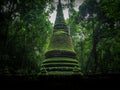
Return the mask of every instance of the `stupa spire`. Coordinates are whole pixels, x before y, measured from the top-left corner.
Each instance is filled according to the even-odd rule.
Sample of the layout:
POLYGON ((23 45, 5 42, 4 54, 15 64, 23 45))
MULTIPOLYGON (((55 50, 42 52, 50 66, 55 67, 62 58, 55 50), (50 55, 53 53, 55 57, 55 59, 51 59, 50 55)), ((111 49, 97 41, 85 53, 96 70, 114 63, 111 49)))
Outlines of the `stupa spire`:
POLYGON ((61 0, 58 1, 57 9, 57 13, 55 22, 54 27, 54 31, 57 31, 62 29, 64 31, 68 33, 68 29, 66 24, 65 21, 62 8, 61 0))

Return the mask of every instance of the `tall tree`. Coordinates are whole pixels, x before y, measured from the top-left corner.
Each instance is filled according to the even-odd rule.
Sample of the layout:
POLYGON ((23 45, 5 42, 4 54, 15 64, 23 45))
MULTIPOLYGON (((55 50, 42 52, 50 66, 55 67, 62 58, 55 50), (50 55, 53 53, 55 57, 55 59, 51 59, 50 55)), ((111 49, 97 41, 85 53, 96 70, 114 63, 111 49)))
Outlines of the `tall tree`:
MULTIPOLYGON (((48 4, 51 4, 51 2, 42 0, 40 2, 39 0, 33 1, 25 0, 27 1, 19 0, 13 0, 15 1, 9 0, 1 0, 0 7, 0 17, 3 17, 1 18, 2 19, 0 23, 1 28, 0 33, 0 41, 1 39, 0 48, 0 53, 1 57, 0 60, 1 64, 0 62, 1 75, 3 72, 3 75, 5 70, 7 67, 7 71, 12 74, 20 74, 24 75, 24 74, 28 75, 31 74, 35 74, 39 72, 40 67, 39 65, 41 61, 44 57, 43 54, 45 50, 47 43, 49 36, 50 38, 50 33, 52 33, 52 25, 48 19, 49 17, 49 12, 47 11, 46 10, 48 4)), ((49 5, 49 9, 50 8, 53 6, 49 5)))
MULTIPOLYGON (((91 72, 92 74, 97 73, 104 73, 115 72, 119 72, 119 56, 116 56, 119 54, 119 50, 114 49, 117 48, 118 48, 119 43, 117 42, 119 35, 120 32, 118 31, 120 27, 119 22, 119 12, 118 7, 120 4, 118 1, 108 0, 110 1, 102 0, 85 0, 79 8, 79 11, 73 19, 74 23, 76 23, 76 27, 74 24, 74 28, 76 29, 75 33, 77 33, 78 37, 80 37, 77 41, 79 42, 79 45, 76 46, 78 52, 79 53, 83 53, 78 55, 78 57, 82 57, 84 58, 79 58, 79 61, 81 61, 81 67, 82 69, 86 74, 91 72), (82 39, 81 36, 84 36, 84 39, 82 39), (79 32, 76 32, 77 31, 79 32), (82 44, 83 43, 85 44, 82 44), (116 46, 113 46, 114 45, 116 46), (84 49, 81 49, 82 48, 84 49), (115 64, 116 63, 118 64, 115 64), (114 69, 115 68, 117 69, 114 69)), ((74 39, 76 40, 75 37, 74 39)), ((74 17, 74 14, 73 15, 74 17)))

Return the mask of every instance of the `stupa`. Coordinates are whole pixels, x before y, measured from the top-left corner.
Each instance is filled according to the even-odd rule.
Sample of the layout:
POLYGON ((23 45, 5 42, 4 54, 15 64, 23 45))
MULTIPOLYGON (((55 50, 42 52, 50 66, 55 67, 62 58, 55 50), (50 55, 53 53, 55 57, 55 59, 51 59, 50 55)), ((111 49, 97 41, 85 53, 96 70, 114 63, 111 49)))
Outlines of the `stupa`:
POLYGON ((62 7, 61 2, 61 0, 59 0, 57 7, 57 12, 56 19, 55 21, 53 34, 50 41, 49 45, 45 54, 45 58, 47 59, 43 60, 42 65, 41 72, 48 75, 72 75, 78 73, 80 68, 79 66, 79 62, 76 59, 76 54, 74 50, 74 46, 73 45, 71 36, 69 35, 68 28, 66 24, 64 19, 62 7))

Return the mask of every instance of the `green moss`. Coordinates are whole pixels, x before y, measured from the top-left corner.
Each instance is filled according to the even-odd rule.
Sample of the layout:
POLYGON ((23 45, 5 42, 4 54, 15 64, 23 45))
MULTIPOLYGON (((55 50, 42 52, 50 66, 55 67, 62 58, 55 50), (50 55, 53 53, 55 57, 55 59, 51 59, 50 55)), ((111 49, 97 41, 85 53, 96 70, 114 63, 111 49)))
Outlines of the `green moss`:
POLYGON ((58 71, 54 72, 54 70, 52 73, 52 71, 47 74, 52 75, 72 75, 75 74, 71 71, 72 72, 64 72, 60 71, 62 72, 58 71))
POLYGON ((72 58, 76 58, 76 54, 74 52, 63 50, 52 50, 45 53, 46 58, 59 57, 65 57, 72 58))
POLYGON ((49 58, 44 60, 42 65, 45 67, 48 72, 52 72, 50 71, 54 72, 52 71, 57 72, 55 71, 61 72, 61 73, 66 71, 67 72, 72 72, 73 70, 73 73, 75 68, 79 68, 79 65, 77 60, 76 59, 68 58, 61 57, 57 57, 55 58, 49 58))
POLYGON ((77 63, 79 62, 75 59, 62 57, 57 57, 53 58, 49 58, 44 60, 43 62, 52 61, 62 61, 60 62, 65 61, 70 61, 77 62, 77 63))
POLYGON ((64 58, 60 57, 55 57, 57 58, 50 58, 46 59, 43 61, 43 65, 46 66, 47 65, 51 67, 54 66, 54 67, 56 66, 60 67, 58 66, 68 66, 72 67, 76 66, 79 67, 78 61, 75 59, 70 58, 66 58, 62 57, 64 58))
POLYGON ((67 34, 64 30, 61 30, 54 32, 51 38, 49 45, 45 54, 46 58, 43 62, 42 66, 45 68, 40 68, 44 71, 48 71, 46 73, 49 75, 71 75, 75 73, 73 72, 80 72, 78 71, 79 67, 79 62, 75 59, 76 57, 76 53, 75 53, 73 45, 71 36, 67 34))
POLYGON ((56 32, 53 33, 58 35, 61 34, 67 34, 64 30, 60 30, 56 32))
MULTIPOLYGON (((75 68, 71 67, 46 67, 47 73, 49 75, 81 75, 82 77, 83 73, 79 70, 75 70, 75 68)), ((78 68, 77 67, 77 69, 78 69, 78 68)))
POLYGON ((71 70, 71 71, 75 69, 72 67, 62 67, 56 66, 58 67, 46 67, 46 69, 53 70, 54 69, 58 69, 56 70, 60 69, 63 70, 61 69, 67 70, 71 70))
POLYGON ((66 51, 73 52, 75 53, 74 48, 72 42, 71 36, 69 35, 65 32, 61 30, 56 32, 55 32, 52 37, 47 50, 46 52, 56 50, 66 51))
POLYGON ((53 66, 60 66, 64 67, 68 66, 73 67, 74 66, 78 66, 78 64, 74 63, 66 63, 60 62, 62 63, 51 62, 53 63, 44 63, 44 66, 50 66, 48 67, 53 66))

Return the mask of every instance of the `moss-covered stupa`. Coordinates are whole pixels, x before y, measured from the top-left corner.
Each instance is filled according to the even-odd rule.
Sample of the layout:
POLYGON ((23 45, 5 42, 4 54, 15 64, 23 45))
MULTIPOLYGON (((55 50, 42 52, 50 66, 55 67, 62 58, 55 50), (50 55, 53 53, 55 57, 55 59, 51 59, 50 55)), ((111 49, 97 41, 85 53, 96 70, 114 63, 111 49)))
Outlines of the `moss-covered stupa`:
POLYGON ((51 75, 68 75, 77 74, 75 73, 79 72, 79 68, 80 68, 77 60, 76 59, 76 54, 74 50, 73 44, 72 43, 72 39, 70 35, 68 33, 68 28, 66 24, 65 23, 65 22, 62 9, 61 1, 59 0, 59 2, 57 6, 57 14, 54 26, 54 31, 50 42, 46 52, 45 55, 46 59, 43 61, 41 70, 44 74, 51 75))

